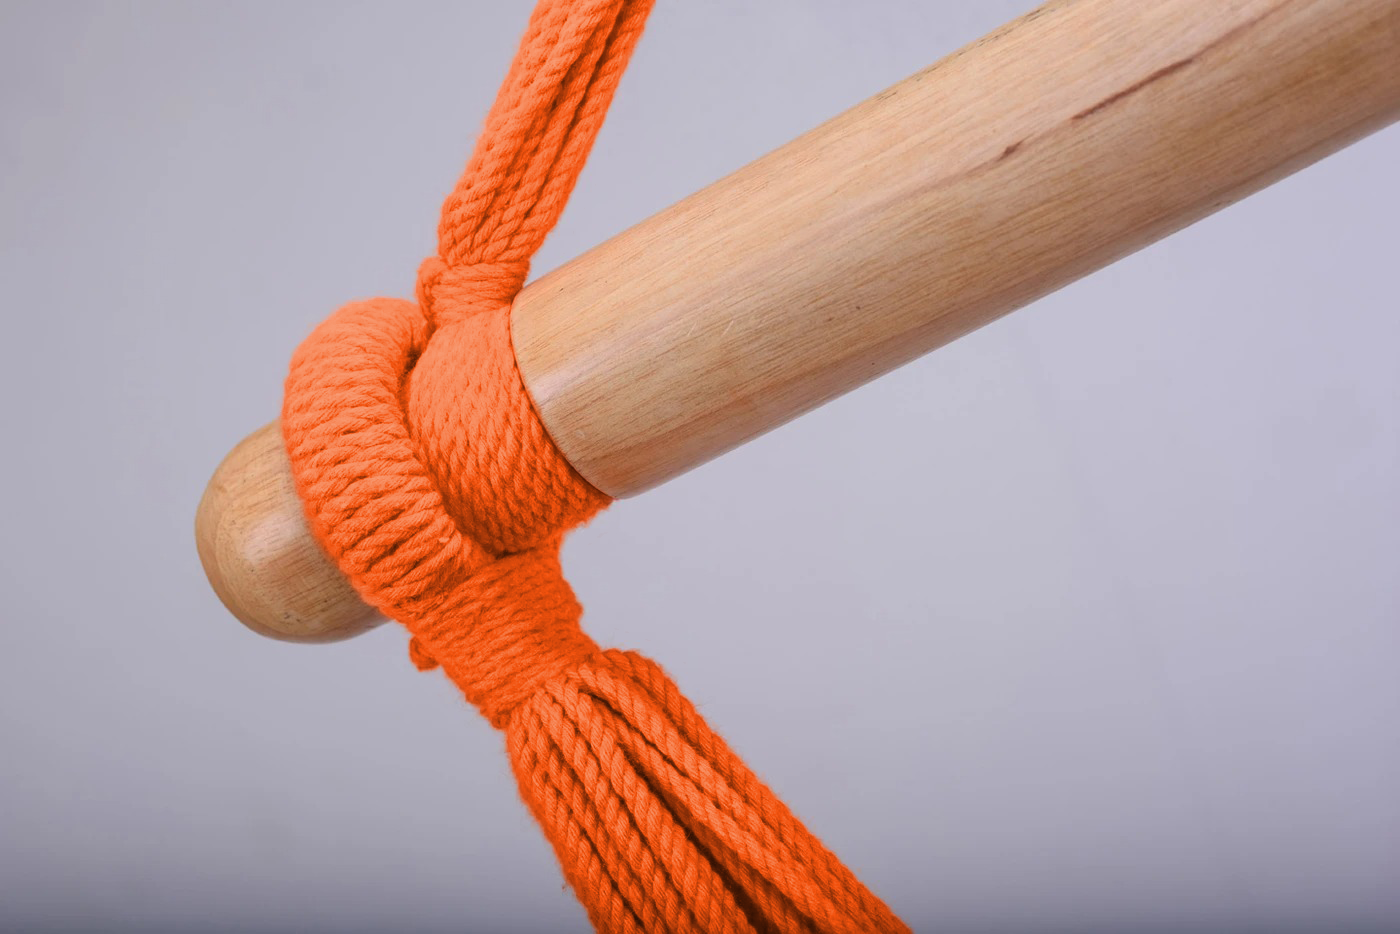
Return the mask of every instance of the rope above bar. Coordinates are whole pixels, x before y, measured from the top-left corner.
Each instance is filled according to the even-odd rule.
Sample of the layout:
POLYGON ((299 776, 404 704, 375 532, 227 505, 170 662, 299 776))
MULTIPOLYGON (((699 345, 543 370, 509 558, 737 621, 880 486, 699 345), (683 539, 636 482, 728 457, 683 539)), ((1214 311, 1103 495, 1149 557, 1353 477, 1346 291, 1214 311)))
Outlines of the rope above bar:
POLYGON ((901 931, 906 929, 715 736, 657 665, 632 653, 602 650, 578 627, 581 610, 558 565, 562 536, 619 496, 643 490, 1255 190, 1400 117, 1400 0, 1248 0, 1226 5, 1195 0, 1054 2, 523 289, 531 257, 561 213, 648 12, 651 0, 542 0, 465 173, 443 210, 438 253, 420 268, 417 302, 383 298, 347 306, 320 326, 294 356, 281 426, 263 430, 221 466, 199 511, 198 541, 211 581, 235 614, 263 633, 311 641, 350 635, 377 622, 369 606, 406 624, 419 668, 441 668, 504 734, 521 790, 597 928, 607 931, 901 931))
MULTIPOLYGON (((1203 217, 1393 122, 1400 114, 1400 0, 1155 0, 1073 0, 1044 6, 524 287, 509 318, 517 365, 542 424, 569 464, 595 488, 611 496, 629 496, 659 483, 1203 217)), ((346 638, 383 621, 354 592, 311 537, 294 490, 277 425, 251 434, 216 471, 197 515, 197 542, 212 585, 235 616, 260 633, 302 642, 346 638)))

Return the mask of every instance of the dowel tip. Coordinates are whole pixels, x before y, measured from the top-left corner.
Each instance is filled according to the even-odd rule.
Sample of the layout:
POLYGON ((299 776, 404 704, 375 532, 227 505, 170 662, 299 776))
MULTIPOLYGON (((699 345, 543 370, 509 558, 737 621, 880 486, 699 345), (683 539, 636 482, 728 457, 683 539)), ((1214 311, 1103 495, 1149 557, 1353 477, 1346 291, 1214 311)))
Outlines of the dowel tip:
POLYGON ((215 471, 197 507, 195 526, 197 549, 209 582, 227 609, 248 628, 263 635, 285 641, 314 643, 348 639, 378 625, 383 618, 361 600, 310 533, 295 489, 277 421, 261 427, 234 447, 215 471))

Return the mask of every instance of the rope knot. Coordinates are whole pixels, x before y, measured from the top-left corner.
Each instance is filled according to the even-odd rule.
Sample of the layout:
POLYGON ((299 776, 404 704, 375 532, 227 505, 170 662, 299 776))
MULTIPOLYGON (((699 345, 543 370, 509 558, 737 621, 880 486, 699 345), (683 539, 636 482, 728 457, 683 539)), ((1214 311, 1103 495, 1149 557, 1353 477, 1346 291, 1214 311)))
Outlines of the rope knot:
POLYGON ((563 535, 609 502, 571 468, 548 437, 522 382, 511 344, 509 313, 533 255, 560 216, 652 0, 541 0, 463 177, 443 206, 438 253, 419 269, 418 303, 380 298, 347 306, 323 322, 296 351, 286 385, 282 424, 292 471, 314 534, 363 597, 409 628, 414 663, 441 668, 503 733, 522 797, 549 837, 566 876, 600 932, 908 934, 908 930, 830 853, 712 731, 659 666, 631 653, 603 652, 578 628, 581 608, 559 569, 563 535))
POLYGON ((437 255, 427 258, 420 266, 417 284, 418 301, 433 327, 441 327, 478 313, 488 312, 509 306, 524 284, 529 268, 529 260, 467 263, 451 265, 437 255))
POLYGON ((407 625, 412 635, 411 654, 420 668, 440 664, 494 723, 501 725, 521 700, 598 649, 578 628, 581 610, 559 567, 558 552, 564 533, 592 516, 609 501, 576 473, 551 442, 528 397, 513 357, 503 279, 481 277, 482 266, 452 269, 428 262, 428 298, 459 312, 435 329, 424 307, 404 300, 378 299, 347 305, 323 322, 295 353, 287 384, 282 420, 293 472, 315 534, 367 601, 407 625), (494 297, 491 304, 461 313, 469 290, 494 297), (494 294, 465 283, 494 282, 494 294))
POLYGON ((499 559, 478 570, 464 585, 445 595, 442 604, 416 628, 410 647, 410 657, 421 671, 440 666, 494 725, 504 730, 513 711, 537 692, 541 686, 578 668, 600 650, 578 625, 582 609, 560 569, 557 547, 545 547, 499 559))

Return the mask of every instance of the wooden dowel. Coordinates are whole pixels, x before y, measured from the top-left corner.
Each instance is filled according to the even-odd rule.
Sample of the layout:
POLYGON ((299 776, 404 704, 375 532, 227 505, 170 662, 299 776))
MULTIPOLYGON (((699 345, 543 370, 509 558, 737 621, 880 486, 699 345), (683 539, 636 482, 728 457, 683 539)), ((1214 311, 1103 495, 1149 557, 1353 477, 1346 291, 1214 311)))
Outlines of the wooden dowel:
POLYGON ((278 422, 274 421, 251 434, 231 450, 208 483, 196 512, 196 546, 207 576, 217 595, 232 614, 251 629, 265 636, 296 642, 329 642, 352 637, 382 622, 383 618, 365 604, 311 535, 295 489, 278 422))
MULTIPOLYGON (((515 302, 512 321, 518 364, 547 428, 569 461, 595 486, 618 497, 647 489, 1255 191, 1400 117, 1400 0, 1062 0, 1047 4, 528 285, 515 302)), ((197 521, 201 553, 213 584, 234 614, 261 632, 297 639, 339 638, 375 621, 308 537, 276 433, 269 427, 236 450, 212 480, 197 521)))

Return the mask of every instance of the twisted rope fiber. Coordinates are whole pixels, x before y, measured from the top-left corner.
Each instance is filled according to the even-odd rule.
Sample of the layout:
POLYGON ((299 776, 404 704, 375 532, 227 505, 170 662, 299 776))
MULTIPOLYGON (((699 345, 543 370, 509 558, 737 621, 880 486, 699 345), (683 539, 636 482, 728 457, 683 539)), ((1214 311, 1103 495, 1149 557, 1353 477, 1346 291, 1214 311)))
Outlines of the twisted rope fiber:
POLYGON ((412 660, 423 670, 440 666, 492 723, 502 729, 522 797, 551 841, 567 880, 600 932, 904 932, 906 927, 826 849, 716 735, 658 665, 634 653, 600 649, 579 627, 581 609, 559 566, 561 538, 610 502, 576 473, 550 441, 525 392, 510 344, 509 310, 535 252, 563 210, 651 6, 651 0, 542 0, 533 16, 464 174, 442 209, 438 250, 419 270, 417 302, 381 298, 349 304, 322 323, 295 353, 287 381, 282 424, 295 479, 314 534, 368 602, 407 626, 412 660))

